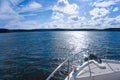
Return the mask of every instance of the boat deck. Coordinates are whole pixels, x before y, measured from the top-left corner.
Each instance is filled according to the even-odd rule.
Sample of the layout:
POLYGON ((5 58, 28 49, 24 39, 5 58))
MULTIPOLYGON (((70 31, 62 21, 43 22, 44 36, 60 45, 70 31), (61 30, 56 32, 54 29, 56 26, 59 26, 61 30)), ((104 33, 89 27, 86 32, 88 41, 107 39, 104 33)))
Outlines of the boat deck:
MULTIPOLYGON (((93 63, 92 63, 88 66, 87 66, 80 71, 79 74, 78 76, 77 74, 77 79, 80 80, 78 79, 82 80, 82 78, 84 78, 83 80, 88 80, 86 79, 85 78, 85 77, 88 78, 86 77, 90 78, 91 75, 92 77, 91 76, 92 80, 97 80, 95 79, 92 78, 95 77, 93 78, 97 77, 101 77, 99 76, 105 77, 105 75, 107 79, 107 75, 109 75, 108 78, 109 76, 113 77, 111 76, 115 77, 115 76, 119 77, 119 78, 119 80, 120 80, 120 76, 119 76, 120 74, 120 63, 112 61, 106 61, 104 62, 103 60, 103 64, 104 64, 106 68, 104 69, 99 68, 98 66, 93 63), (113 74, 114 72, 114 76, 113 74)), ((96 79, 98 80, 100 79, 96 79)))

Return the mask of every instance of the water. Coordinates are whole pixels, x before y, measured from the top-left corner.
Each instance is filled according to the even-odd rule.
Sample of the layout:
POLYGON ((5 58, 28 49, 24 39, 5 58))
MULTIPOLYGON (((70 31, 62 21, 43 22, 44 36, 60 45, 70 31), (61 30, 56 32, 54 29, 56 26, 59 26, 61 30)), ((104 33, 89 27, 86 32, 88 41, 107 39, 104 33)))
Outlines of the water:
MULTIPOLYGON (((50 73, 64 60, 69 56, 84 49, 98 49, 100 50, 95 52, 103 55, 104 50, 102 49, 107 48, 120 48, 120 32, 93 32, 67 31, 47 31, 45 32, 31 32, 11 33, 0 33, 0 80, 45 80, 50 73)), ((116 51, 117 50, 108 50, 109 55, 110 54, 114 54, 114 57, 110 57, 108 58, 115 59, 119 59, 120 57, 120 50, 116 51)))

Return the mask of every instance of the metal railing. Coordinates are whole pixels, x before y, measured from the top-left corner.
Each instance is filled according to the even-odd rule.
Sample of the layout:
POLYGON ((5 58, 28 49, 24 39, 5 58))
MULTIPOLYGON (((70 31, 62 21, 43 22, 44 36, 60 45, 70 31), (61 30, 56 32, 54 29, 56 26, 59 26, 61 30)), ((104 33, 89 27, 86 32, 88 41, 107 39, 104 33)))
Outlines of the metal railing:
MULTIPOLYGON (((89 55, 90 53, 93 53, 93 52, 88 52, 88 51, 93 51, 89 49, 84 49, 81 51, 70 56, 70 57, 68 57, 64 62, 61 63, 47 78, 46 80, 50 80, 54 75, 64 64, 67 63, 67 72, 68 74, 67 74, 68 75, 68 78, 67 79, 69 80, 69 73, 70 73, 70 61, 73 58, 75 62, 75 58, 76 60, 82 60, 80 58, 79 59, 74 56, 77 56, 78 57, 78 55, 84 52, 87 53, 89 55)), ((110 54, 108 55, 109 49, 111 51, 111 50, 119 50, 120 51, 120 48, 116 48, 114 49, 114 48, 104 48, 105 50, 104 50, 104 53, 103 56, 99 57, 104 59, 107 59, 109 57, 109 55, 112 55, 110 54)), ((98 49, 96 50, 97 51, 101 49, 98 49)), ((93 50, 94 51, 94 50, 93 50)), ((81 61, 82 62, 82 61, 81 61)), ((91 74, 91 73, 90 74, 91 74)), ((91 77, 91 76, 90 77, 91 77)))
MULTIPOLYGON (((46 80, 50 80, 59 69, 67 62, 68 62, 68 70, 67 68, 68 71, 68 76, 69 74, 70 64, 70 59, 74 57, 74 56, 83 52, 87 50, 86 48, 85 50, 83 50, 79 52, 74 54, 69 57, 56 68, 47 78, 46 80)), ((68 80, 69 80, 69 76, 68 77, 68 80)))

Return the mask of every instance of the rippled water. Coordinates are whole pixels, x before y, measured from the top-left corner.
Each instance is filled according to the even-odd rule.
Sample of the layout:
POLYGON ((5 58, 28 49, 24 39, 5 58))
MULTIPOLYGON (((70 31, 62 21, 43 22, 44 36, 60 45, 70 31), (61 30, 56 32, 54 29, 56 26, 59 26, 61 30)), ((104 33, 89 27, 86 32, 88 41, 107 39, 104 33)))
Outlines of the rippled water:
MULTIPOLYGON (((69 56, 84 49, 99 49, 99 51, 95 51, 98 53, 103 55, 104 50, 102 49, 107 48, 120 48, 120 32, 91 32, 67 31, 54 31, 52 32, 48 31, 44 32, 31 32, 11 33, 0 33, 0 80, 45 80, 50 73, 64 60, 69 56)), ((111 53, 114 54, 114 57, 108 57, 114 59, 119 59, 120 57, 120 50, 116 51, 117 50, 108 50, 108 53, 111 54, 111 53)))

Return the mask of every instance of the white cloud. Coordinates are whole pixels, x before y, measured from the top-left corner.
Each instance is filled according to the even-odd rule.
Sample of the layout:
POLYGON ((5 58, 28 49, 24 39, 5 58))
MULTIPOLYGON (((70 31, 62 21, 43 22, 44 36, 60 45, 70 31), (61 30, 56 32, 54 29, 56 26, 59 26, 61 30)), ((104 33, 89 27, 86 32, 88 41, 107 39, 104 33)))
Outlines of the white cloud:
POLYGON ((120 24, 120 15, 116 16, 118 17, 115 17, 116 22, 119 22, 120 24))
POLYGON ((74 16, 76 15, 68 17, 68 19, 70 22, 73 21, 79 21, 79 16, 74 16))
POLYGON ((8 1, 4 0, 2 2, 1 0, 0 13, 0 19, 3 20, 8 20, 12 19, 12 20, 16 19, 20 19, 24 18, 15 11, 13 9, 8 1))
POLYGON ((12 5, 16 6, 17 5, 24 0, 9 0, 12 4, 12 5))
POLYGON ((104 1, 100 2, 102 1, 94 2, 93 6, 98 7, 108 7, 115 4, 116 2, 112 0, 108 0, 110 1, 104 1))
POLYGON ((13 20, 14 21, 10 21, 5 27, 5 28, 14 29, 37 29, 41 28, 40 24, 33 20, 27 20, 29 21, 25 20, 26 21, 13 20))
POLYGON ((58 11, 68 14, 78 14, 78 10, 79 8, 77 4, 71 4, 67 1, 69 0, 58 0, 57 4, 53 7, 53 11, 58 11))
POLYGON ((64 15, 68 15, 66 14, 73 16, 74 15, 78 15, 79 11, 78 10, 79 8, 77 4, 71 4, 67 1, 69 0, 58 0, 57 4, 53 6, 52 11, 53 9, 53 13, 51 19, 53 19, 53 21, 49 23, 46 23, 45 26, 56 28, 72 28, 73 23, 72 26, 69 22, 71 21, 67 20, 66 19, 67 17, 64 15), (65 20, 64 19, 65 17, 65 20))
POLYGON ((85 19, 85 17, 81 17, 74 15, 67 18, 69 19, 67 20, 72 21, 84 21, 85 19))
POLYGON ((52 21, 48 23, 45 23, 43 26, 51 27, 56 28, 60 28, 58 27, 62 28, 65 27, 64 18, 64 14, 60 12, 54 11, 53 12, 51 17, 52 21))
POLYGON ((117 7, 113 9, 112 9, 113 5, 117 4, 120 0, 109 0, 103 1, 105 0, 99 0, 101 1, 97 1, 93 3, 95 4, 91 5, 95 7, 89 12, 92 17, 90 18, 92 19, 87 22, 90 23, 89 26, 91 25, 92 26, 100 26, 101 28, 114 27, 119 25, 117 24, 120 24, 118 15, 117 17, 110 18, 107 16, 110 12, 111 9, 113 12, 120 10, 119 9, 118 7, 117 7), (110 7, 111 5, 112 7, 110 7))
POLYGON ((37 14, 35 13, 30 13, 28 14, 21 14, 24 16, 29 16, 27 17, 33 16, 37 16, 37 14))
POLYGON ((0 20, 3 21, 3 20, 6 21, 7 25, 3 27, 9 28, 24 29, 28 29, 45 28, 85 28, 83 27, 91 28, 91 27, 95 28, 99 28, 103 27, 103 28, 115 26, 119 26, 120 24, 120 15, 115 14, 116 17, 112 16, 111 17, 111 13, 113 16, 115 11, 116 13, 119 10, 118 3, 116 2, 120 1, 120 0, 105 0, 107 1, 101 0, 97 0, 97 2, 92 2, 95 0, 90 1, 90 0, 82 0, 83 4, 80 9, 79 7, 76 3, 72 3, 68 2, 71 0, 58 0, 56 4, 52 6, 52 5, 48 8, 45 9, 45 8, 41 6, 43 5, 39 3, 34 0, 26 5, 20 4, 19 3, 24 0, 1 0, 0 7, 0 20), (49 17, 51 18, 47 20, 50 22, 48 22, 40 23, 41 20, 37 21, 39 20, 36 18, 32 20, 25 19, 26 17, 24 16, 28 16, 27 17, 41 15, 38 13, 39 14, 35 13, 39 11, 41 12, 45 10, 51 10, 52 7, 52 15, 50 11, 50 13, 48 19, 49 17), (83 13, 80 12, 80 10, 82 7, 86 7, 84 5, 85 1, 86 1, 90 4, 88 5, 89 9, 85 8, 87 10, 81 10, 83 13), (90 15, 91 16, 87 15, 83 16, 84 14, 84 12, 88 13, 89 11, 90 15), (19 12, 24 12, 20 15, 19 12), (19 5, 20 7, 16 6, 19 5), (93 9, 90 11, 88 10, 93 9), (81 14, 82 16, 80 16, 81 14), (108 16, 109 14, 109 18, 108 16), (92 4, 93 3, 95 4, 92 4), (25 15, 24 13, 25 12, 25 15), (51 22, 50 20, 51 19, 51 22), (51 17, 50 16, 51 15, 51 17))
POLYGON ((120 15, 117 16, 113 18, 111 18, 107 17, 102 19, 103 21, 101 24, 101 26, 105 28, 108 27, 119 27, 120 23, 120 15))
POLYGON ((119 10, 119 8, 117 7, 113 9, 113 12, 115 12, 119 10))
POLYGON ((88 25, 86 26, 90 26, 94 28, 96 27, 97 28, 104 28, 115 27, 119 27, 120 23, 120 15, 117 16, 113 18, 106 17, 102 18, 98 18, 94 20, 90 20, 88 21, 88 25))
POLYGON ((0 13, 15 13, 11 7, 9 2, 5 0, 4 0, 0 2, 0 13))
POLYGON ((53 21, 51 22, 42 24, 42 28, 50 28, 48 29, 53 28, 71 28, 71 25, 66 23, 67 22, 59 21, 53 21))
POLYGON ((67 23, 72 26, 70 27, 72 28, 81 28, 86 25, 86 18, 83 16, 71 15, 73 16, 69 16, 68 19, 67 23))
POLYGON ((63 20, 64 16, 62 13, 57 12, 53 12, 52 17, 50 17, 54 20, 63 20))
POLYGON ((94 8, 94 9, 90 11, 90 15, 94 16, 92 18, 92 19, 99 18, 105 16, 109 13, 109 12, 110 11, 105 8, 94 8))
POLYGON ((42 6, 41 4, 34 1, 25 6, 19 11, 21 12, 25 12, 30 11, 39 10, 43 7, 42 6))

